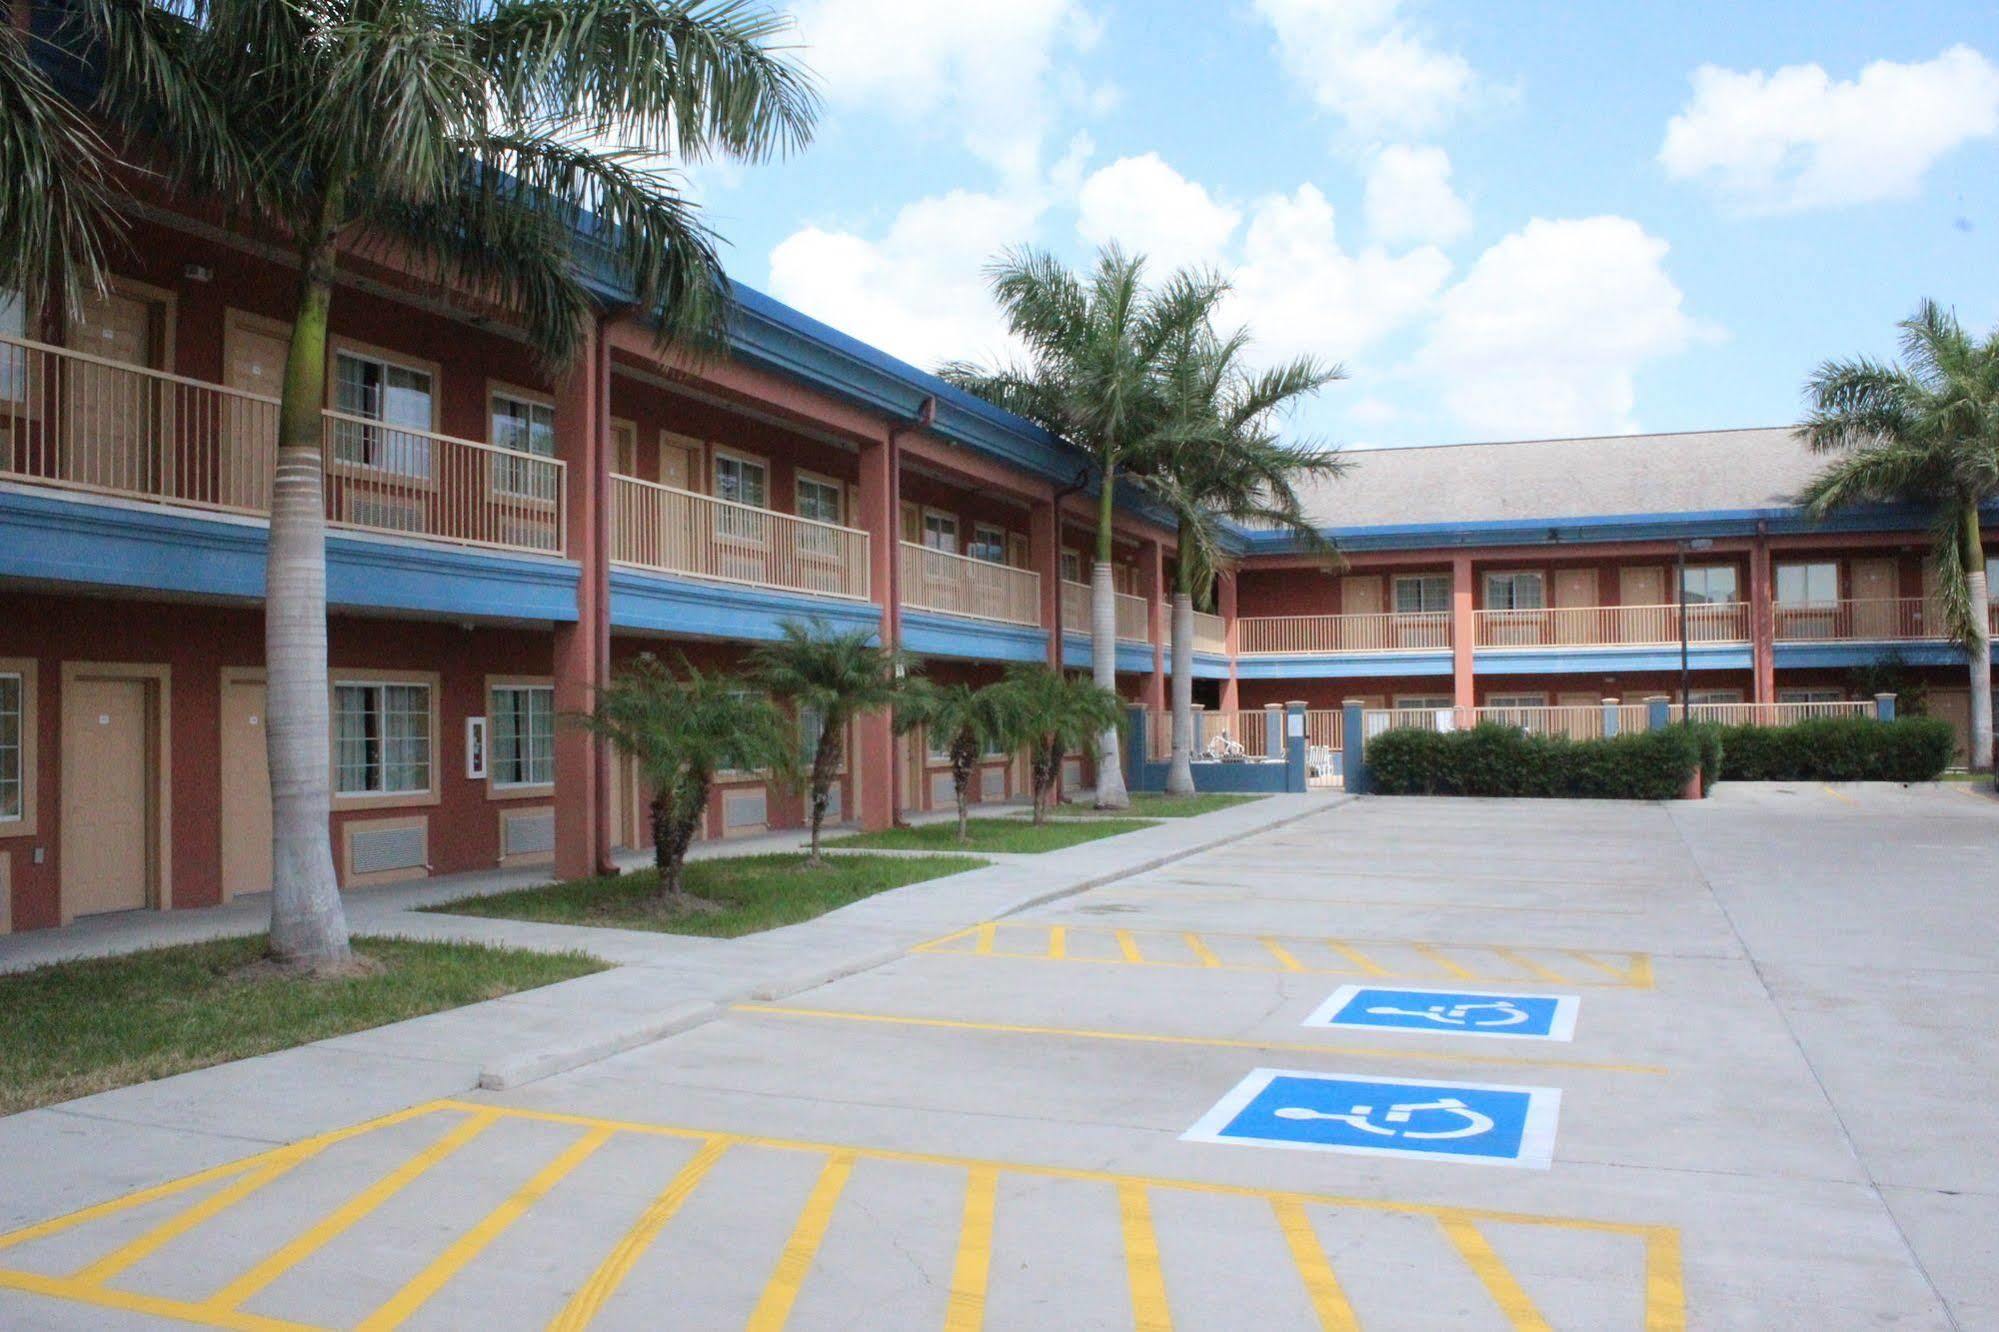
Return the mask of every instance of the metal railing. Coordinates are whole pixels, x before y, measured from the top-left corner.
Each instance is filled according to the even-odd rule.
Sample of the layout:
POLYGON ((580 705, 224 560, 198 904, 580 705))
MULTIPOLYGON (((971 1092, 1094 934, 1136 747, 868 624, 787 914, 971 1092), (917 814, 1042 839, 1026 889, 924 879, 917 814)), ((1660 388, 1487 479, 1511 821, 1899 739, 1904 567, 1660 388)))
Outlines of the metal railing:
POLYGON ((1116 631, 1119 640, 1143 642, 1151 642, 1150 619, 1150 602, 1144 597, 1119 592, 1114 594, 1116 631))
POLYGON ((1087 637, 1092 633, 1091 614, 1091 601, 1092 593, 1090 585, 1063 579, 1060 585, 1063 630, 1065 634, 1074 633, 1087 637))
POLYGON ((328 523, 346 528, 421 537, 461 544, 545 553, 562 553, 566 548, 566 464, 560 460, 330 410, 323 412, 325 455, 324 483, 328 523))
POLYGON ((935 549, 905 541, 900 544, 901 599, 904 606, 958 615, 1032 626, 1041 625, 1038 573, 935 549))
MULTIPOLYGON (((1658 645, 1679 643, 1681 636, 1681 608, 1677 605, 1635 605, 1629 606, 1563 607, 1475 611, 1473 616, 1476 647, 1658 645)), ((1749 608, 1747 602, 1691 604, 1685 608, 1686 637, 1691 643, 1746 642, 1749 638, 1749 608)))
POLYGON ((870 597, 869 536, 865 531, 776 512, 622 475, 612 476, 611 557, 615 563, 709 579, 864 601, 870 597))
POLYGON ((1241 656, 1357 652, 1361 653, 1447 650, 1452 646, 1450 613, 1446 612, 1383 612, 1335 615, 1242 617, 1238 622, 1238 652, 1241 656))
MULTIPOLYGON (((1873 717, 1878 706, 1871 700, 1846 701, 1693 703, 1688 710, 1692 720, 1734 725, 1780 726, 1813 719, 1841 717, 1873 717)), ((1670 717, 1676 721, 1681 717, 1681 706, 1675 702, 1670 708, 1670 717)))
POLYGON ((1883 599, 1855 599, 1814 603, 1777 604, 1773 608, 1775 640, 1785 642, 1860 640, 1913 640, 1944 637, 1944 620, 1939 610, 1922 597, 1883 599))

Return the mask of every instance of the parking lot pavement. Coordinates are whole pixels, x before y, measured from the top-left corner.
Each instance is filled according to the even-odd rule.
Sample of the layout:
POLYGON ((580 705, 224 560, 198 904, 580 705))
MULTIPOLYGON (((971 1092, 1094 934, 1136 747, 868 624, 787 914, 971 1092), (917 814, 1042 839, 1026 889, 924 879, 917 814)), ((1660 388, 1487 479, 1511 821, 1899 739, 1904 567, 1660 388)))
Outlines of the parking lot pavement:
POLYGON ((1370 800, 1021 913, 943 931, 891 962, 772 1003, 742 1002, 695 1030, 508 1093, 446 1099, 239 1159, 0 1237, 0 1326, 342 1327, 1395 1328, 1966 1327, 1993 1323, 1994 1131, 1976 1111, 1994 1100, 1991 1028, 1974 999, 1993 992, 1986 893, 1999 809, 1976 802, 1803 789, 1679 806, 1370 800))

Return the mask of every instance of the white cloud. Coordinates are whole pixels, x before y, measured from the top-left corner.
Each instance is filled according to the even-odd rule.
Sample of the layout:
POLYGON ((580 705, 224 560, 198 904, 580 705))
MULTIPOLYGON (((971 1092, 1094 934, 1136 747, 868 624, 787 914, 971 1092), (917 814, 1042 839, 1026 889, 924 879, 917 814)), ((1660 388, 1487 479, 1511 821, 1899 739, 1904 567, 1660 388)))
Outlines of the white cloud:
POLYGON ((1482 438, 1634 432, 1635 374, 1642 365, 1717 334, 1685 313, 1682 294, 1662 266, 1669 246, 1627 218, 1602 216, 1587 219, 1535 220, 1487 250, 1459 283, 1441 297, 1437 320, 1412 366, 1463 425, 1482 438))
POLYGON ((1923 63, 1874 62, 1853 81, 1833 81, 1818 64, 1786 66, 1771 74, 1703 66, 1692 75, 1693 97, 1669 123, 1658 159, 1672 178, 1704 181, 1731 203, 1751 212, 1773 212, 1845 205, 1913 195, 1931 165, 1963 142, 1999 133, 1999 68, 1973 49, 1960 44, 1923 63))
POLYGON ((1092 173, 1082 184, 1077 198, 1079 235, 1097 247, 1115 241, 1128 252, 1145 255, 1155 279, 1180 266, 1216 264, 1241 217, 1238 210, 1216 201, 1203 186, 1182 176, 1153 152, 1118 160, 1092 173))
POLYGON ((1256 9, 1275 29, 1279 59, 1288 75, 1322 107, 1340 117, 1362 139, 1435 131, 1471 97, 1476 80, 1471 66, 1457 54, 1436 49, 1401 18, 1399 0, 1256 0, 1256 9))
POLYGON ((1471 226, 1471 213, 1450 184, 1451 162, 1443 148, 1392 145, 1381 150, 1370 169, 1365 186, 1364 207, 1371 234, 1385 242, 1427 242, 1446 243, 1462 236, 1471 226))
MULTIPOLYGON (((808 0, 796 11, 805 64, 818 75, 828 102, 836 107, 886 108, 898 117, 954 133, 975 154, 1016 180, 1034 176, 1041 145, 1052 124, 1057 85, 1083 87, 1078 82, 1052 78, 1059 56, 1088 50, 1100 36, 1101 26, 1074 0, 1011 0, 999 5, 941 3, 937 0, 808 0)), ((1116 94, 1094 88, 1082 94, 1091 104, 1116 94)))

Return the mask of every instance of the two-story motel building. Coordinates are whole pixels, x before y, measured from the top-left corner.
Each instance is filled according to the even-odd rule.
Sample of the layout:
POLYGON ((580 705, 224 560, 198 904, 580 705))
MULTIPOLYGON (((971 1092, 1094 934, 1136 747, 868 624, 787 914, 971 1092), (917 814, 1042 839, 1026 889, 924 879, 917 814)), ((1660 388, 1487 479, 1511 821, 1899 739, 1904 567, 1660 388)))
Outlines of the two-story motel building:
MULTIPOLYGON (((375 258, 347 257, 333 313, 325 420, 334 858, 345 887, 549 860, 561 874, 587 874, 646 837, 642 795, 629 768, 559 717, 642 650, 725 670, 791 618, 869 629, 923 658, 933 677, 984 682, 1013 662, 1085 664, 1092 500, 1083 459, 1056 438, 758 293, 742 289, 726 355, 697 360, 662 351, 642 320, 611 312, 597 320, 579 370, 553 384, 495 312, 467 310, 375 258)), ((70 320, 51 302, 0 293, 0 932, 106 912, 210 905, 269 886, 260 602, 286 304, 295 282, 279 255, 196 210, 146 200, 111 289, 70 320)), ((1312 502, 1348 557, 1333 574, 1259 533, 1242 533, 1243 563, 1196 625, 1197 699, 1218 712, 1301 698, 1320 709, 1357 696, 1385 706, 1520 706, 1674 694, 1680 666, 1674 571, 1686 545, 1693 690, 1700 701, 1817 699, 1846 691, 1848 670, 1894 649, 1932 681, 1932 709, 1962 716, 1964 675, 1924 599, 1922 516, 1882 511, 1811 526, 1788 500, 1813 462, 1787 430, 1375 451, 1312 502)), ((1115 565, 1120 688, 1163 707, 1173 530, 1137 501, 1121 504, 1115 565)), ((866 828, 949 801, 945 757, 875 718, 855 723, 836 810, 866 828)), ((798 795, 743 772, 719 784, 704 834, 735 837, 799 824, 798 795)), ((976 796, 1004 800, 1023 789, 1020 764, 997 754, 981 770, 976 796)))

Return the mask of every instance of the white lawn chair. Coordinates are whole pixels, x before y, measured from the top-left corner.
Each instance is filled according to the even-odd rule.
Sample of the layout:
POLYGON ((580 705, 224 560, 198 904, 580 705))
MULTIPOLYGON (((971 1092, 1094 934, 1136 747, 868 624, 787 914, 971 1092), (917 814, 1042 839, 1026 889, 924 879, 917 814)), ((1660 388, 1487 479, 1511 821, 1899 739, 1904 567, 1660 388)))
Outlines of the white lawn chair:
POLYGON ((1243 761, 1246 757, 1246 751, 1242 745, 1229 736, 1226 731, 1221 731, 1208 741, 1204 752, 1209 759, 1220 761, 1243 761))

